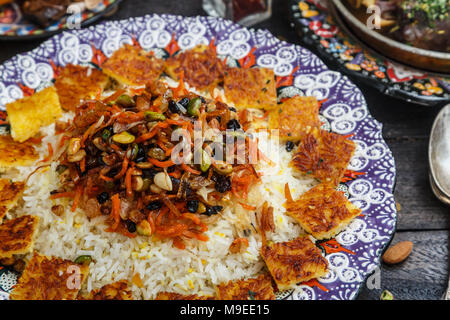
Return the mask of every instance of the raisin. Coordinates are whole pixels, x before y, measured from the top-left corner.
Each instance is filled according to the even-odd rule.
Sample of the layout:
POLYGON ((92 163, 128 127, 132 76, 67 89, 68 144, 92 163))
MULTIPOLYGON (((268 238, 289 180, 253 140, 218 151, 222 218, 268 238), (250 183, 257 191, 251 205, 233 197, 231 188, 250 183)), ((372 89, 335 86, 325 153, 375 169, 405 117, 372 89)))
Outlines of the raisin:
POLYGON ((215 188, 218 192, 223 193, 224 193, 231 190, 231 182, 230 177, 227 176, 217 175, 215 177, 215 188))
POLYGON ((137 232, 136 231, 136 223, 132 222, 134 221, 128 220, 126 222, 127 230, 131 233, 137 232))
POLYGON ((227 129, 234 130, 240 129, 241 127, 241 126, 238 120, 234 119, 233 119, 229 121, 228 121, 227 125, 227 129))
POLYGON ((187 108, 188 105, 190 100, 189 99, 185 97, 186 98, 182 98, 178 103, 181 105, 185 108, 187 108))
POLYGON ((190 200, 188 201, 187 202, 187 208, 189 212, 193 213, 197 212, 199 205, 199 204, 198 200, 190 200))
POLYGON ((292 141, 288 141, 286 144, 286 150, 289 152, 291 152, 295 146, 295 145, 292 141))
POLYGON ((98 202, 101 204, 105 203, 105 202, 110 199, 108 198, 110 197, 108 192, 103 192, 99 194, 98 193, 97 198, 98 202))
POLYGON ((150 203, 146 206, 147 209, 153 211, 151 210, 156 210, 161 208, 162 207, 162 203, 159 201, 154 201, 150 203))

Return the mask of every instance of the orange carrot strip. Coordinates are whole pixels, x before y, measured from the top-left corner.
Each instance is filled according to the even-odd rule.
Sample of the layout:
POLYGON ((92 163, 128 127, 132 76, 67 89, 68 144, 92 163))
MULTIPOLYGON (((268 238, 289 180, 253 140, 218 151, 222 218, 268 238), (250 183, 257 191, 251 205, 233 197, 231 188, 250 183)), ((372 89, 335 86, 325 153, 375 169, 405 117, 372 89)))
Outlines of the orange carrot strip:
POLYGON ((122 164, 122 168, 120 172, 114 177, 114 180, 121 178, 126 172, 128 167, 128 164, 129 162, 127 157, 125 157, 122 164))
POLYGON ((76 188, 73 203, 71 209, 71 210, 73 213, 76 209, 78 205, 80 199, 83 192, 82 185, 80 184, 76 186, 76 188))
POLYGON ((182 216, 187 219, 188 219, 195 223, 194 224, 198 225, 201 224, 201 221, 199 217, 191 213, 185 212, 187 213, 183 213, 182 216))
POLYGON ((180 170, 176 169, 178 170, 173 171, 175 172, 168 173, 168 175, 177 179, 179 179, 181 176, 182 175, 180 170))
POLYGON ((289 202, 293 202, 293 200, 290 190, 289 185, 287 182, 285 185, 285 196, 287 201, 289 202))
POLYGON ((196 238, 201 241, 208 241, 209 239, 209 237, 203 234, 196 234, 196 238))
POLYGON ((168 119, 164 122, 171 125, 177 125, 181 126, 187 124, 188 122, 184 120, 176 120, 172 119, 168 119))
POLYGON ((157 229, 157 231, 156 233, 162 236, 167 237, 175 237, 181 235, 184 231, 188 229, 188 226, 180 223, 175 225, 157 229))
POLYGON ((256 210, 256 208, 257 207, 253 206, 240 202, 238 202, 242 207, 248 210, 256 210))
POLYGON ((183 169, 184 170, 196 175, 200 175, 201 173, 202 172, 198 171, 183 163, 182 162, 181 166, 183 169))
POLYGON ((113 231, 116 230, 119 225, 120 221, 120 205, 121 205, 119 196, 118 192, 111 197, 112 202, 112 206, 111 215, 115 222, 113 226, 111 228, 113 231))
POLYGON ((114 179, 103 175, 104 174, 99 174, 99 177, 103 180, 109 182, 114 181, 114 179))
POLYGON ((181 250, 183 250, 187 247, 186 246, 183 241, 179 237, 175 237, 173 240, 173 245, 177 248, 181 250))
POLYGON ((152 129, 149 133, 145 134, 142 135, 135 140, 136 143, 139 143, 148 140, 152 138, 157 134, 157 130, 152 129))
POLYGON ((94 130, 97 125, 97 123, 95 123, 91 125, 84 133, 81 140, 81 146, 83 147, 85 146, 85 142, 94 130))
POLYGON ((158 167, 165 168, 169 167, 173 165, 174 165, 174 163, 171 159, 166 161, 160 161, 153 158, 148 158, 148 161, 154 165, 158 167))
POLYGON ((179 83, 177 87, 173 89, 173 95, 176 97, 178 97, 185 93, 184 78, 184 70, 181 70, 180 74, 179 75, 179 83))
POLYGON ((131 180, 132 176, 132 172, 134 168, 133 164, 127 171, 125 176, 125 180, 126 192, 127 196, 130 197, 133 195, 132 186, 132 182, 131 180))
MULTIPOLYGON (((159 212, 155 220, 155 225, 157 226, 161 225, 162 218, 166 215, 169 211, 168 207, 163 207, 159 212)), ((156 228, 155 229, 156 231, 156 228)))
POLYGON ((49 153, 43 160, 39 161, 42 162, 47 162, 52 159, 53 155, 53 148, 51 144, 52 143, 49 143, 47 144, 49 153))
POLYGON ((60 193, 52 194, 50 197, 50 199, 67 198, 72 198, 76 195, 75 194, 74 192, 62 192, 60 193))
POLYGON ((80 168, 81 172, 85 172, 86 166, 86 157, 85 157, 81 160, 80 164, 80 168))
POLYGON ((34 138, 30 138, 26 141, 32 142, 30 143, 38 144, 42 142, 42 140, 45 136, 45 135, 40 137, 34 138))
POLYGON ((169 198, 165 196, 162 200, 163 200, 164 204, 177 216, 180 216, 181 214, 177 207, 171 202, 169 198))
POLYGON ((153 234, 154 233, 156 228, 155 226, 155 222, 153 218, 151 213, 150 212, 147 218, 148 223, 149 222, 151 229, 151 234, 153 234))

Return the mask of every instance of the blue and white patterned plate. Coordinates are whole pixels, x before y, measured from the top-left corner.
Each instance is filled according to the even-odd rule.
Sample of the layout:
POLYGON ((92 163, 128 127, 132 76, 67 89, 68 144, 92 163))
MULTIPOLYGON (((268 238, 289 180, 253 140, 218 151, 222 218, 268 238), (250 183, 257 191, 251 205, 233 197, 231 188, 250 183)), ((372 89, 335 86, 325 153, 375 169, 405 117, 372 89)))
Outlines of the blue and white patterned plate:
MULTIPOLYGON (((363 94, 346 76, 328 69, 322 61, 308 50, 279 40, 267 31, 247 29, 228 21, 212 17, 187 17, 168 15, 148 15, 119 21, 106 22, 93 27, 63 33, 53 37, 34 50, 14 57, 0 66, 0 110, 4 110, 5 104, 52 84, 55 76, 54 68, 68 64, 88 64, 101 67, 102 62, 121 46, 126 43, 137 45, 162 57, 170 56, 178 50, 188 49, 200 43, 208 44, 213 41, 219 55, 227 58, 227 62, 242 67, 258 66, 273 69, 276 77, 279 96, 298 94, 315 96, 322 102, 321 117, 330 131, 349 136, 358 146, 349 168, 348 181, 338 187, 349 196, 350 200, 362 209, 363 213, 335 238, 318 244, 322 248, 329 263, 330 269, 327 275, 317 281, 310 281, 299 286, 294 291, 280 294, 279 298, 296 299, 354 299, 367 276, 373 272, 379 264, 382 252, 390 241, 396 227, 396 210, 393 192, 395 177, 395 166, 392 154, 382 137, 382 125, 370 116, 363 94), (364 171, 363 175, 351 174, 364 171)), ((0 277, 0 289, 4 282, 0 277)))

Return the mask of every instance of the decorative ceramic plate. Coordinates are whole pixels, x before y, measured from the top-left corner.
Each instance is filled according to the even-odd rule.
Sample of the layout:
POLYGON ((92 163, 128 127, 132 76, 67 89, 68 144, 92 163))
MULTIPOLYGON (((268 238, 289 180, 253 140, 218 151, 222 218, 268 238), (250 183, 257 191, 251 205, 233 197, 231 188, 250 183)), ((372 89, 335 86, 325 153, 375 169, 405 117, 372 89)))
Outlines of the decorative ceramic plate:
POLYGON ((97 7, 91 10, 86 10, 80 13, 75 13, 65 16, 58 21, 45 28, 43 28, 24 19, 18 5, 14 3, 7 4, 0 7, 0 40, 16 40, 33 39, 47 37, 65 29, 70 29, 71 26, 77 24, 83 27, 92 23, 106 14, 112 11, 123 0, 103 0, 97 7))
POLYGON ((326 1, 320 0, 290 0, 289 8, 291 17, 295 27, 302 36, 303 41, 309 46, 314 47, 322 58, 328 63, 342 72, 356 78, 388 95, 426 106, 444 104, 450 100, 450 76, 436 76, 390 61, 383 57, 366 50, 352 40, 350 36, 342 32, 325 7, 326 1))
MULTIPOLYGON (((259 66, 273 69, 275 73, 279 98, 296 95, 316 96, 323 104, 320 111, 324 129, 348 136, 357 143, 357 150, 351 161, 346 181, 338 187, 364 212, 334 239, 318 243, 329 263, 329 272, 325 277, 299 285, 295 290, 280 293, 277 298, 294 299, 354 299, 366 279, 379 265, 380 256, 392 237, 396 224, 396 210, 393 194, 395 178, 395 166, 392 154, 382 137, 382 125, 370 115, 362 92, 345 76, 337 72, 329 70, 321 60, 309 51, 299 46, 280 41, 266 30, 250 30, 228 21, 212 17, 186 17, 167 15, 150 15, 120 21, 106 22, 86 29, 64 32, 46 41, 39 47, 30 52, 18 55, 0 66, 0 108, 4 109, 5 104, 30 94, 51 84, 54 79, 54 67, 71 63, 97 66, 125 43, 137 45, 161 57, 167 57, 181 50, 188 49, 200 43, 207 44, 214 41, 219 56, 227 59, 227 63, 239 67, 259 66), (350 172, 365 173, 359 175, 350 172)), ((9 291, 14 281, 13 273, 0 269, 0 290, 9 291)))

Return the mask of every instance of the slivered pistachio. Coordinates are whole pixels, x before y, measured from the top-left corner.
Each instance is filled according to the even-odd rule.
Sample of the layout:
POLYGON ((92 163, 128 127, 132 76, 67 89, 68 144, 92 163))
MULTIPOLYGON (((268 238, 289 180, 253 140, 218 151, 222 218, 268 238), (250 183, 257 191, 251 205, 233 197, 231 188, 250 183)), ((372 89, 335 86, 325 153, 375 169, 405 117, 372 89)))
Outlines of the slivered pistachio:
POLYGON ((211 159, 208 153, 204 150, 202 150, 202 161, 200 167, 200 168, 202 172, 205 172, 210 168, 211 164, 211 159))
POLYGON ((73 155, 79 151, 81 147, 81 139, 79 138, 71 138, 69 142, 68 149, 67 148, 67 153, 69 156, 73 155))
POLYGON ((124 131, 118 134, 115 134, 112 138, 113 141, 122 144, 129 144, 134 142, 135 138, 135 136, 131 134, 126 131, 124 131))
POLYGON ((90 264, 88 263, 92 262, 92 257, 89 255, 82 255, 78 257, 77 257, 74 262, 78 264, 90 264))
POLYGON ((150 111, 146 111, 144 115, 145 115, 145 119, 149 121, 164 121, 166 118, 163 114, 155 112, 150 111))
POLYGON ((102 133, 102 138, 105 142, 106 141, 111 137, 111 131, 107 129, 104 129, 102 133))
POLYGON ((128 96, 130 95, 123 94, 116 99, 116 103, 121 106, 127 108, 133 107, 135 106, 135 102, 132 97, 128 96))
POLYGON ((143 180, 143 184, 142 191, 143 191, 147 190, 150 186, 152 182, 151 179, 147 178, 144 178, 143 180))
POLYGON ((232 172, 233 168, 232 165, 227 163, 223 161, 217 160, 218 161, 214 161, 213 164, 214 170, 218 173, 222 175, 226 175, 232 172))
POLYGON ((139 150, 139 146, 135 143, 134 142, 128 150, 127 149, 127 154, 126 154, 128 159, 133 160, 136 158, 139 150))
POLYGON ((390 291, 386 290, 384 290, 381 295, 380 298, 380 300, 394 300, 394 296, 393 295, 390 291))
POLYGON ((188 105, 187 110, 188 114, 191 116, 198 116, 200 107, 201 107, 202 102, 200 98, 198 97, 191 99, 188 105))

